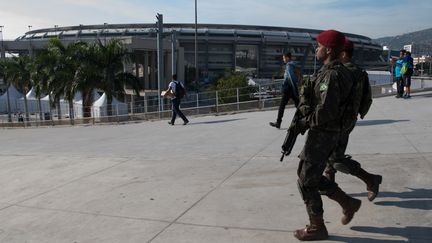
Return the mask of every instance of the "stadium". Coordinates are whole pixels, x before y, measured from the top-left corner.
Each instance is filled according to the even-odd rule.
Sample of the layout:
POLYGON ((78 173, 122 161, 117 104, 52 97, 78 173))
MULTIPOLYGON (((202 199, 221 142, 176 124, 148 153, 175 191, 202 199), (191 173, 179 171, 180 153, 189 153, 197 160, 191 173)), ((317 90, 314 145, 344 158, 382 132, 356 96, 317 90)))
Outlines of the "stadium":
MULTIPOLYGON (((205 85, 211 82, 227 69, 247 72, 251 77, 268 79, 279 75, 281 68, 281 54, 285 51, 290 51, 296 60, 301 64, 304 74, 312 74, 319 66, 314 57, 316 42, 315 38, 323 30, 297 28, 241 25, 197 24, 197 46, 199 85, 205 85)), ((151 94, 157 91, 157 31, 156 24, 105 24, 101 25, 83 25, 32 30, 13 41, 3 41, 2 50, 2 57, 7 53, 31 53, 35 50, 45 48, 50 38, 58 37, 65 43, 77 41, 92 41, 99 39, 103 41, 112 38, 121 38, 134 58, 127 69, 141 79, 145 92, 151 94)), ((190 83, 195 79, 195 24, 163 23, 164 74, 161 83, 162 87, 166 87, 174 68, 180 79, 190 83)), ((382 47, 367 37, 355 34, 344 33, 355 45, 355 60, 362 67, 369 70, 384 68, 385 64, 382 57, 382 47)))

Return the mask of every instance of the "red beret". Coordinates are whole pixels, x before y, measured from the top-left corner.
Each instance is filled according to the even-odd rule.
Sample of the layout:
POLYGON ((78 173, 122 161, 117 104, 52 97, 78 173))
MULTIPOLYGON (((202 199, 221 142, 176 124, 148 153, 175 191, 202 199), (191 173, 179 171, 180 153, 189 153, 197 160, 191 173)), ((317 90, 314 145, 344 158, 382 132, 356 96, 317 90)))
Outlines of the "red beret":
POLYGON ((345 36, 340 32, 335 30, 328 30, 320 33, 317 37, 317 42, 327 47, 332 48, 338 47, 342 48, 344 45, 345 40, 345 36))
POLYGON ((351 41, 347 38, 345 38, 345 40, 343 48, 344 51, 349 51, 354 49, 354 45, 352 41, 351 41))

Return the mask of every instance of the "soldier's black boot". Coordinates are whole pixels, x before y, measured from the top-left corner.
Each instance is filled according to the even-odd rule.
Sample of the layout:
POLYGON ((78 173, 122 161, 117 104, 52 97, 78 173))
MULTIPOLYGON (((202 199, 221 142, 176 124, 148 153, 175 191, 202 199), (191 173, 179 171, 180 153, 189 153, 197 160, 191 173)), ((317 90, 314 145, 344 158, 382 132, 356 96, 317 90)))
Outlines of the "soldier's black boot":
POLYGON ((381 175, 377 175, 371 174, 367 172, 361 168, 359 168, 359 169, 354 175, 359 178, 366 183, 367 186, 368 196, 367 196, 369 201, 373 201, 375 199, 379 192, 379 186, 382 182, 382 177, 381 175))
POLYGON ((307 225, 305 228, 294 231, 294 236, 301 241, 325 240, 328 238, 328 233, 324 223, 323 217, 324 216, 321 215, 317 216, 310 216, 310 225, 307 225))
POLYGON ((341 219, 341 223, 344 225, 348 224, 352 219, 354 215, 359 209, 361 205, 361 201, 357 199, 353 198, 349 196, 338 187, 334 193, 330 195, 327 195, 329 198, 339 203, 343 210, 343 216, 341 219))

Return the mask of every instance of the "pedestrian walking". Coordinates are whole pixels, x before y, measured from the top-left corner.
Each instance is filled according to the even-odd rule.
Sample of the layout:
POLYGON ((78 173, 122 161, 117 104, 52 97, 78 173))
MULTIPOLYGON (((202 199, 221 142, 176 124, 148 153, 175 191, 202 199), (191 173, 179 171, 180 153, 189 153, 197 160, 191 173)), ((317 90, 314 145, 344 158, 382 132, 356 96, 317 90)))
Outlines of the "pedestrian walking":
POLYGON ((168 88, 165 92, 167 95, 168 93, 171 98, 172 108, 172 116, 171 121, 167 124, 173 125, 175 124, 176 116, 178 115, 182 118, 183 122, 183 126, 189 123, 189 121, 180 109, 181 100, 185 95, 185 89, 184 84, 180 81, 177 80, 177 76, 175 73, 172 77, 172 81, 169 84, 168 88))
POLYGON ((296 71, 296 63, 292 59, 292 54, 289 52, 285 52, 282 57, 285 64, 284 79, 281 90, 282 96, 279 107, 276 122, 269 122, 270 126, 275 127, 279 129, 281 125, 283 115, 284 115, 285 108, 291 98, 297 108, 299 100, 298 93, 298 79, 296 71))

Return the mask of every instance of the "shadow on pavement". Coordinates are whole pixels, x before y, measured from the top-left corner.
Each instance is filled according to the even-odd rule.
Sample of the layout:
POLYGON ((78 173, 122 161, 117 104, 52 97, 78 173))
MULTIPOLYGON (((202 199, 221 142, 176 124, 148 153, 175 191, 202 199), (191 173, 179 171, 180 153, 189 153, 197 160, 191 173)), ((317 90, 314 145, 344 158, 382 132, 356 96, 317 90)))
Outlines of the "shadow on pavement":
MULTIPOLYGON (((418 199, 422 198, 427 199, 432 199, 432 189, 416 188, 406 188, 410 190, 409 191, 401 192, 386 192, 388 191, 379 192, 377 199, 382 198, 389 197, 393 197, 405 199, 418 199)), ((356 197, 366 197, 367 193, 365 192, 363 193, 355 193, 357 194, 350 193, 351 196, 356 197)))
POLYGON ((197 122, 189 123, 188 126, 191 125, 208 124, 223 123, 227 122, 231 122, 240 120, 244 120, 248 118, 238 118, 236 119, 231 119, 219 120, 211 121, 201 122, 197 122))
POLYGON ((431 98, 432 96, 432 94, 411 94, 411 97, 418 97, 431 98))
MULTIPOLYGON (((413 226, 401 227, 402 228, 394 227, 382 227, 358 226, 354 226, 350 228, 355 231, 365 232, 366 233, 370 233, 385 234, 391 236, 398 236, 406 238, 408 240, 400 240, 402 241, 397 240, 385 241, 381 240, 367 239, 372 241, 363 241, 366 242, 432 242, 432 227, 413 226)), ((361 242, 356 240, 355 236, 353 237, 353 241, 350 240, 346 242, 361 242)))
MULTIPOLYGON (((382 206, 394 206, 402 208, 414 209, 425 210, 432 210, 432 200, 426 200, 428 199, 432 199, 432 189, 414 188, 406 188, 410 191, 402 192, 380 192, 378 195, 377 200, 384 198, 390 198, 413 199, 419 199, 417 200, 390 201, 376 201, 375 204, 382 206)), ((364 193, 350 194, 351 196, 356 197, 366 197, 368 193, 364 193)))
POLYGON ((432 200, 407 200, 405 201, 385 201, 375 202, 376 205, 385 206, 394 206, 402 208, 414 209, 425 210, 432 210, 432 200))
POLYGON ((404 240, 384 239, 376 239, 363 237, 359 237, 339 236, 331 236, 331 234, 328 240, 333 241, 351 243, 392 243, 405 242, 403 243, 409 242, 404 240))
POLYGON ((359 126, 366 126, 381 125, 394 123, 401 122, 406 122, 411 120, 396 120, 384 119, 382 120, 362 120, 358 121, 356 125, 359 126))

